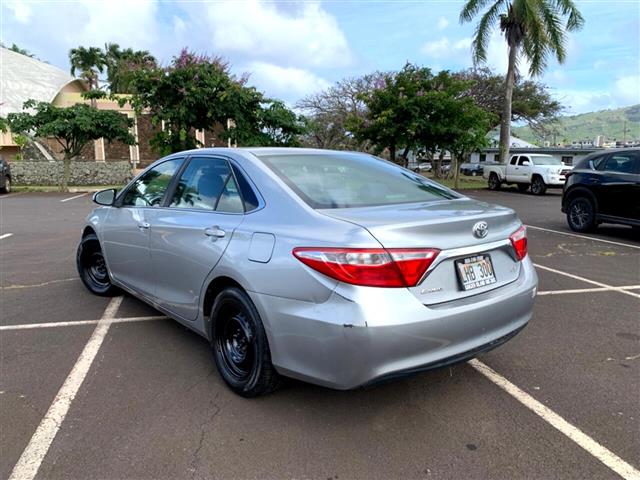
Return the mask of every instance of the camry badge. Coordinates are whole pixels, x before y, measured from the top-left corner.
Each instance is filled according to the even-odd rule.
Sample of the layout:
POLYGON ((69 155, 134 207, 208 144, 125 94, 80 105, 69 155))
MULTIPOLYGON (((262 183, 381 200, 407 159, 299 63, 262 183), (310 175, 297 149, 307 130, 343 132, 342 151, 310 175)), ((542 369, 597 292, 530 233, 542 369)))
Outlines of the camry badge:
POLYGON ((478 238, 484 238, 487 236, 488 232, 488 226, 487 222, 483 221, 479 222, 477 222, 473 227, 473 234, 478 238))

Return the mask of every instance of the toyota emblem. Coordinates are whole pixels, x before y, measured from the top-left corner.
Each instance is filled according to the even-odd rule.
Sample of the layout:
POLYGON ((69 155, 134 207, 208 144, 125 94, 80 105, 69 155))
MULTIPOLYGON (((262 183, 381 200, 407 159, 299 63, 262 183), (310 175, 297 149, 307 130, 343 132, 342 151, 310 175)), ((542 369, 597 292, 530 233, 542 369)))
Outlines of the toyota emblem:
POLYGON ((479 222, 477 222, 473 227, 473 234, 478 238, 484 238, 487 236, 488 232, 488 226, 487 222, 483 221, 479 222))

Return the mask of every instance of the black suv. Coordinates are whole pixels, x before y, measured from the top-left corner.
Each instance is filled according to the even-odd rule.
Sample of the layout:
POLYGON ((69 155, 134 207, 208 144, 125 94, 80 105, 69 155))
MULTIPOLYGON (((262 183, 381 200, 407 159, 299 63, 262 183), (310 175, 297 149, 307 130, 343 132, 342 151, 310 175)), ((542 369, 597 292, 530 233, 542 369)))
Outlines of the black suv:
POLYGON ((566 214, 569 227, 576 232, 585 232, 595 229, 599 223, 611 223, 629 225, 640 229, 640 149, 630 148, 596 152, 578 162, 567 178, 563 191, 562 212, 566 214))
POLYGON ((11 189, 11 182, 12 178, 9 164, 0 156, 0 193, 10 193, 11 189))

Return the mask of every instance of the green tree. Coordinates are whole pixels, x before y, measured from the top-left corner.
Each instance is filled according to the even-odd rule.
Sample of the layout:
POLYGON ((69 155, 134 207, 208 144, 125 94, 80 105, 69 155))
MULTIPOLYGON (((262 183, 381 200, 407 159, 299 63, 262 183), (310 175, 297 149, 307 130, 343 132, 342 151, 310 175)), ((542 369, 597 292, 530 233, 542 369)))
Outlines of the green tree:
POLYGON ((129 129, 132 125, 132 120, 125 115, 115 111, 107 110, 100 110, 85 104, 78 104, 65 108, 56 107, 46 102, 38 102, 29 99, 23 106, 23 112, 9 114, 6 121, 9 128, 14 134, 28 135, 37 138, 53 138, 60 145, 63 155, 64 171, 61 186, 62 191, 67 191, 70 175, 70 164, 73 159, 78 156, 85 145, 94 140, 103 138, 109 142, 117 140, 130 145, 135 144, 135 140, 129 129))
POLYGON ((546 67, 549 56, 553 54, 560 64, 564 62, 566 55, 565 45, 566 41, 566 31, 578 30, 585 23, 582 16, 572 0, 466 0, 460 15, 460 23, 470 22, 487 7, 479 20, 472 43, 474 62, 479 63, 485 62, 487 57, 487 47, 492 30, 498 25, 503 34, 508 45, 508 66, 505 82, 505 91, 500 133, 500 161, 505 163, 509 152, 510 128, 512 112, 512 102, 518 59, 523 56, 530 62, 529 73, 534 76, 541 74, 546 67))
POLYGON ((254 88, 246 86, 247 76, 238 78, 230 73, 228 63, 220 58, 196 54, 183 49, 167 68, 154 67, 137 69, 133 72, 131 83, 134 93, 129 100, 137 112, 150 111, 154 125, 164 122, 165 129, 160 131, 151 139, 152 147, 161 154, 191 149, 200 146, 195 136, 195 130, 212 129, 216 126, 223 127, 222 137, 239 144, 288 144, 301 126, 295 114, 285 114, 286 107, 281 103, 266 98, 254 88))
POLYGON ((135 51, 130 48, 122 49, 117 43, 107 43, 104 49, 104 61, 106 69, 106 82, 108 83, 110 92, 124 94, 129 93, 133 93, 132 77, 134 71, 144 68, 157 68, 157 60, 147 50, 135 51))
MULTIPOLYGON (((86 47, 77 47, 69 51, 69 59, 71 67, 70 72, 74 76, 77 74, 88 83, 90 90, 99 90, 99 74, 105 70, 106 62, 104 53, 100 48, 94 47, 84 48, 86 47)), ((96 98, 90 97, 91 107, 96 107, 97 103, 96 98)))

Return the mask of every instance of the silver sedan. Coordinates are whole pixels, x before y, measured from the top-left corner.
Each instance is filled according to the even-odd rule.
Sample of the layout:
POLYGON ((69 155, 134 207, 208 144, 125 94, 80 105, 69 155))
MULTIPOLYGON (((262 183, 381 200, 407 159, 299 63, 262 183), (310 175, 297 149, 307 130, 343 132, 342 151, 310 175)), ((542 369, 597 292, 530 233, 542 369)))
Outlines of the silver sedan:
POLYGON ((232 390, 246 397, 272 392, 286 376, 338 389, 349 389, 387 379, 465 361, 512 338, 530 319, 538 281, 527 251, 526 229, 511 209, 475 201, 394 164, 363 153, 300 149, 235 149, 213 148, 176 153, 155 162, 121 191, 103 190, 93 196, 99 206, 87 217, 77 255, 78 271, 85 285, 96 295, 115 295, 121 288, 204 336, 211 344, 214 361, 222 378, 232 390))

